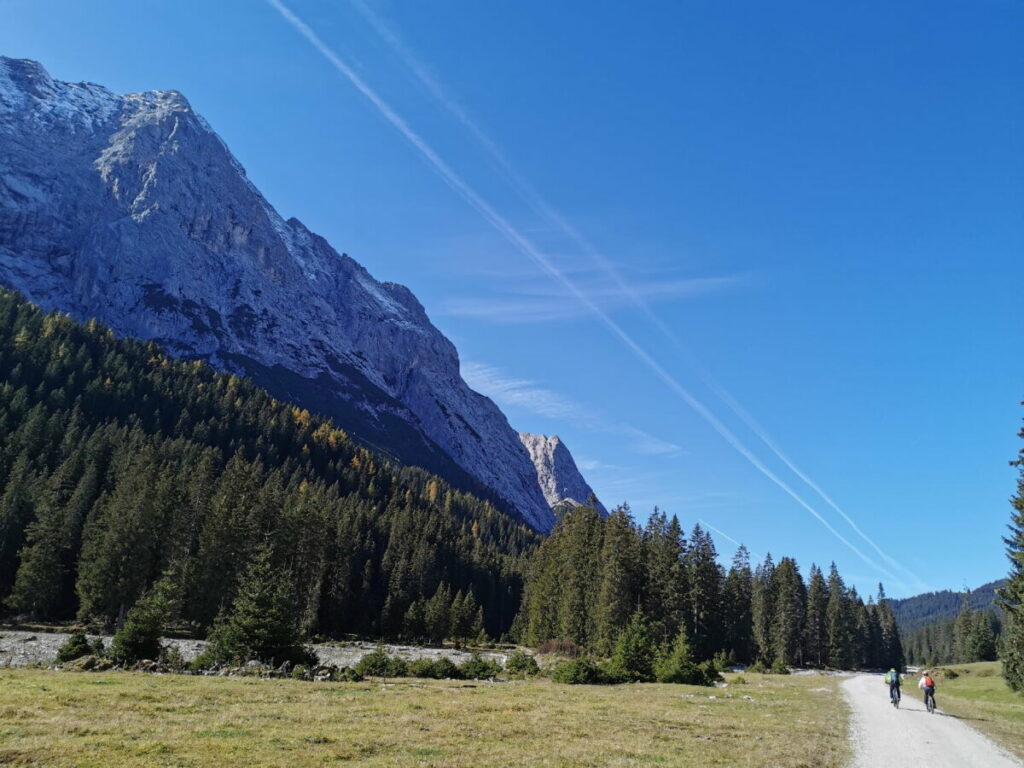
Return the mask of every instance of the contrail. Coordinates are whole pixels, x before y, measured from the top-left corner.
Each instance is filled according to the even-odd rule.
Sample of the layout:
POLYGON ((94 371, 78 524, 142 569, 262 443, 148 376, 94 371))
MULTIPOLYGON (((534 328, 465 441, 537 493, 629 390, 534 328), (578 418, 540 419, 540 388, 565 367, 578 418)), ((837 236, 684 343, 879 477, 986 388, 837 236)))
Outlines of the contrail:
POLYGON ((855 523, 851 517, 787 456, 741 404, 705 369, 675 332, 658 316, 650 305, 621 275, 614 265, 556 210, 544 198, 510 163, 497 143, 488 135, 434 76, 429 69, 382 18, 363 0, 350 0, 351 4, 375 31, 393 50, 405 66, 434 100, 468 131, 489 156, 510 185, 535 213, 569 238, 611 278, 622 292, 665 336, 684 352, 691 365, 712 392, 717 397, 797 476, 842 517, 845 522, 891 566, 906 574, 923 588, 928 586, 918 576, 889 555, 855 523))
POLYGON ((723 424, 582 290, 457 174, 410 125, 321 40, 312 29, 279 0, 266 0, 269 4, 368 99, 382 115, 423 157, 435 172, 494 228, 585 306, 674 393, 702 417, 710 426, 751 464, 811 514, 834 536, 874 569, 894 582, 901 583, 900 579, 874 561, 843 536, 823 517, 788 485, 765 465, 723 424))
MULTIPOLYGON (((738 548, 745 545, 720 529, 712 525, 703 518, 698 518, 698 523, 702 525, 706 528, 724 538, 730 542, 738 548)), ((759 554, 753 551, 748 548, 747 551, 752 558, 759 561, 764 559, 759 554)))

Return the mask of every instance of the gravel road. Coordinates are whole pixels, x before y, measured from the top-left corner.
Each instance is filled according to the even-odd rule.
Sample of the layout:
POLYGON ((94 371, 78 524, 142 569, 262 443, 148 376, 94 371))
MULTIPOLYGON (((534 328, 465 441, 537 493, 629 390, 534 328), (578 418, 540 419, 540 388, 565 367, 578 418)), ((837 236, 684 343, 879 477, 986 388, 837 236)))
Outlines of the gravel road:
MULTIPOLYGON (((852 710, 851 734, 855 756, 852 768, 874 768, 904 762, 903 758, 893 759, 893 749, 906 756, 907 745, 911 745, 912 763, 930 768, 1019 768, 1024 764, 974 729, 965 721, 944 713, 941 709, 930 715, 926 710, 915 680, 907 680, 899 710, 894 710, 888 699, 888 690, 881 675, 859 674, 843 682, 843 690, 852 710)), ((935 696, 940 706, 942 701, 940 689, 935 696)))

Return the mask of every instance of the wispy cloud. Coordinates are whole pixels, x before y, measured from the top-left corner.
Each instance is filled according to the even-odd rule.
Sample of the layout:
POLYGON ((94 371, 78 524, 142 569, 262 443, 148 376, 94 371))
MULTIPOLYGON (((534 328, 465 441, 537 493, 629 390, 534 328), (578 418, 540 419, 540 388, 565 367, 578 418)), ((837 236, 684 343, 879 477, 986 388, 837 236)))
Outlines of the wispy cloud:
POLYGON ((464 360, 461 364, 461 372, 464 379, 471 388, 489 397, 504 408, 515 407, 536 415, 574 425, 595 433, 615 435, 626 439, 625 447, 633 453, 643 455, 663 455, 677 453, 682 450, 678 445, 654 436, 635 427, 605 417, 601 414, 561 394, 539 385, 534 381, 509 376, 496 366, 464 360))
MULTIPOLYGON (((442 303, 440 311, 441 315, 475 318, 510 324, 546 322, 592 316, 590 308, 562 286, 549 283, 538 284, 535 279, 516 282, 503 281, 505 294, 497 297, 451 297, 442 303)), ((739 277, 707 277, 703 278, 675 279, 647 282, 633 287, 651 303, 669 302, 717 292, 734 287, 743 280, 739 277)), ((608 312, 631 306, 635 303, 632 294, 622 291, 616 284, 589 284, 587 294, 608 312)), ((577 280, 584 281, 592 276, 584 275, 577 280)))

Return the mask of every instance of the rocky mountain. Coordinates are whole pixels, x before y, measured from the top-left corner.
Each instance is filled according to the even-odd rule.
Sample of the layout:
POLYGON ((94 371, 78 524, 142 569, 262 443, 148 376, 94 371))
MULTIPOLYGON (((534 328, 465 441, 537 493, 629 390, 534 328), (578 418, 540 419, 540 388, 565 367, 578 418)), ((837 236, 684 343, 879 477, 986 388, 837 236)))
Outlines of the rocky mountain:
MULTIPOLYGON (((591 496, 596 496, 579 471, 569 450, 557 435, 549 437, 542 435, 526 433, 519 433, 519 439, 527 450, 536 470, 539 484, 548 504, 553 507, 565 504, 581 505, 587 503, 591 496)), ((596 507, 602 515, 608 514, 605 508, 598 500, 596 507)))
POLYGON ((285 221, 252 184, 224 143, 181 94, 173 91, 118 95, 96 84, 56 82, 37 62, 0 58, 0 281, 43 307, 103 321, 120 334, 159 342, 176 356, 204 359, 221 368, 250 376, 273 393, 330 417, 356 438, 406 464, 422 466, 464 489, 488 496, 538 530, 548 531, 555 520, 529 453, 496 405, 464 384, 455 347, 430 322, 422 306, 406 287, 374 279, 363 267, 292 218, 285 221))

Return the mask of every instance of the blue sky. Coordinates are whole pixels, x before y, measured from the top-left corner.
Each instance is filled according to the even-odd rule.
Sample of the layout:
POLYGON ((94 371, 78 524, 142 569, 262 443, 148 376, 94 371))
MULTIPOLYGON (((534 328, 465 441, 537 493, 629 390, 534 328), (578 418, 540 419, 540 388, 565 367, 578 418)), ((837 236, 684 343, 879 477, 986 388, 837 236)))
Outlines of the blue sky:
POLYGON ((560 434, 606 505, 628 500, 641 520, 656 503, 690 526, 701 519, 720 531, 715 540, 727 558, 739 539, 756 553, 794 554, 804 566, 832 561, 865 593, 881 579, 893 595, 979 584, 1006 573, 1000 537, 1008 516, 1022 400, 1021 289, 1024 285, 1024 98, 1024 8, 1018 2, 782 3, 587 3, 313 0, 137 1, 0 0, 0 53, 41 60, 56 78, 96 81, 118 91, 177 88, 217 129, 271 202, 364 264, 377 278, 407 283, 460 351, 467 381, 499 402, 517 430, 560 434))

